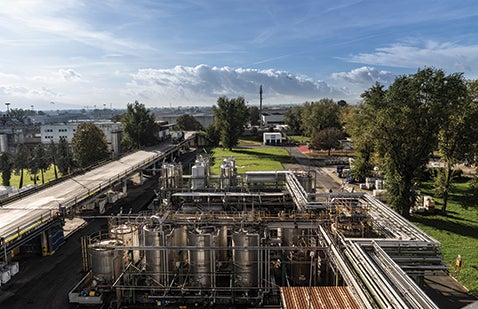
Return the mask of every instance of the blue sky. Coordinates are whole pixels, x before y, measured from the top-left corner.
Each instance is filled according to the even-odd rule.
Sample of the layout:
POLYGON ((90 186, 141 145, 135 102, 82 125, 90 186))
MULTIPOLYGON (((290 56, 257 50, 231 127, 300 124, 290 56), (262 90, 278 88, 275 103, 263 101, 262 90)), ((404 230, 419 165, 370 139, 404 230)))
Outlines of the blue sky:
MULTIPOLYGON (((332 0, 275 1, 247 0, 187 0, 92 1, 66 0, 1 0, 0 5, 0 100, 11 103, 10 108, 37 109, 92 108, 125 108, 127 103, 137 100, 149 107, 213 105, 220 96, 236 97, 242 95, 251 106, 259 103, 259 86, 263 84, 265 105, 301 103, 326 97, 356 103, 362 92, 378 81, 387 86, 399 75, 413 73, 426 66, 443 69, 446 73, 463 72, 467 79, 478 79, 478 1, 472 0, 382 0, 378 1, 332 0)), ((6 108, 0 102, 0 111, 6 108)))

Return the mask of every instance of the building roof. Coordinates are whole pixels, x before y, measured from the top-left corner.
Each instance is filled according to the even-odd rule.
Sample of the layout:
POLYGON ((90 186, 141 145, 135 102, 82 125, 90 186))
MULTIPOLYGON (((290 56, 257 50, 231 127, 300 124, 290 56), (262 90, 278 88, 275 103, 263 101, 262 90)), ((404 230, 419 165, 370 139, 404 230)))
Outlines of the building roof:
POLYGON ((345 308, 356 309, 361 308, 351 293, 348 287, 344 286, 315 286, 311 287, 280 287, 282 303, 282 308, 287 309, 305 309, 309 308, 314 309, 345 308))

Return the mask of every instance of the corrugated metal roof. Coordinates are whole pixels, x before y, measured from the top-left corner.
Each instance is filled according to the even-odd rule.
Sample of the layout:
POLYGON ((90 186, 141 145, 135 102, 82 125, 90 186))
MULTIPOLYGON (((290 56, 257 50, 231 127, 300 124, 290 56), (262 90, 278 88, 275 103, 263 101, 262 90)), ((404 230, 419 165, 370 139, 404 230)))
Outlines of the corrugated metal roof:
POLYGON ((361 308, 350 292, 348 287, 344 286, 317 286, 315 287, 281 287, 282 308, 287 309, 308 309, 351 308, 349 309, 361 308))

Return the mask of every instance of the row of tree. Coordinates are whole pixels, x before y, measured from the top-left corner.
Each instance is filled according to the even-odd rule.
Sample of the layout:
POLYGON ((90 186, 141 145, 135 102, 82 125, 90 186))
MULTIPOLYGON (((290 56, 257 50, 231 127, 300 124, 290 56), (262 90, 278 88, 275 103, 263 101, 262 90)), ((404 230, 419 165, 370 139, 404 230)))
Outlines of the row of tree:
POLYGON ((60 139, 58 145, 52 142, 47 145, 39 144, 32 149, 27 148, 24 144, 18 144, 15 153, 11 154, 4 152, 0 155, 0 169, 2 173, 2 185, 6 186, 10 186, 10 179, 13 172, 17 173, 20 177, 18 188, 23 187, 24 179, 24 171, 28 170, 33 177, 34 184, 37 184, 37 176, 40 172, 41 178, 41 183, 45 183, 44 174, 52 165, 54 170, 55 179, 59 178, 59 173, 65 175, 69 173, 73 166, 73 157, 70 151, 68 143, 65 139, 60 139))

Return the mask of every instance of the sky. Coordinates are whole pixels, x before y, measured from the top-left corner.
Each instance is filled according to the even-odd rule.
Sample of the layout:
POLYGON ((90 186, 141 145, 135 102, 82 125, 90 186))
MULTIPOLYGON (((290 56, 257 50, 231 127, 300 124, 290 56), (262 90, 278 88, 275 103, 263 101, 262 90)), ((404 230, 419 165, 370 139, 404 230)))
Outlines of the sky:
POLYGON ((463 72, 465 79, 478 79, 478 0, 300 0, 134 0, 0 0, 0 111, 12 108, 42 110, 111 108, 122 109, 136 100, 148 107, 213 106, 222 95, 231 98, 242 96, 249 105, 259 105, 259 86, 263 87, 263 105, 296 104, 328 98, 355 104, 360 101, 360 94, 377 82, 389 86, 397 76, 412 74, 425 67, 441 68, 448 74, 463 72))

